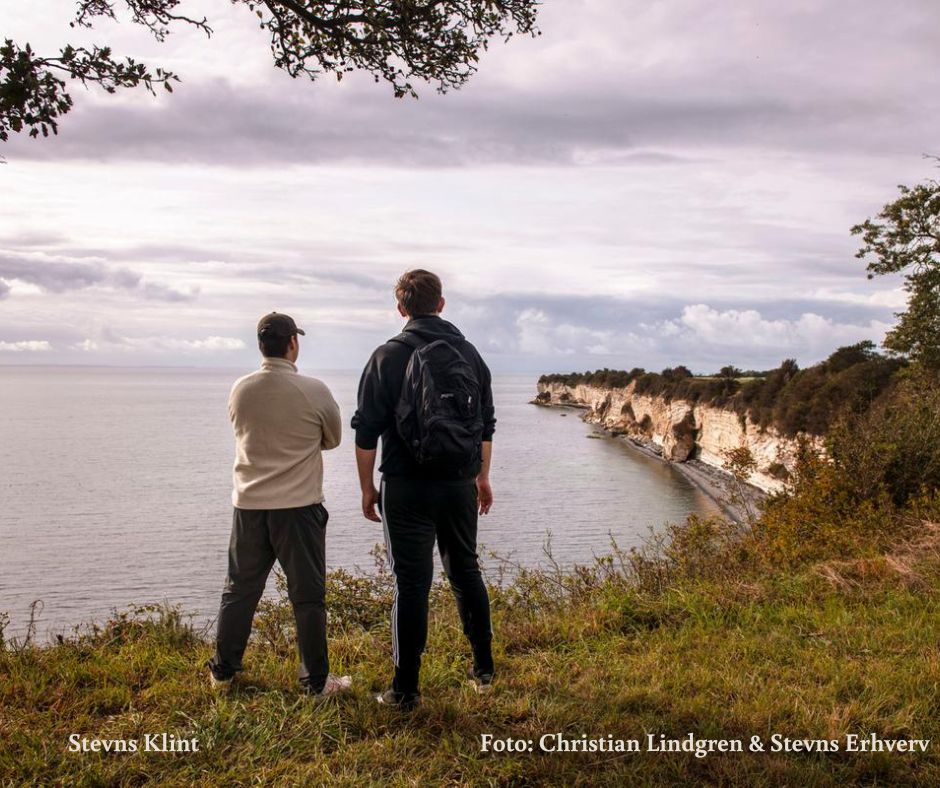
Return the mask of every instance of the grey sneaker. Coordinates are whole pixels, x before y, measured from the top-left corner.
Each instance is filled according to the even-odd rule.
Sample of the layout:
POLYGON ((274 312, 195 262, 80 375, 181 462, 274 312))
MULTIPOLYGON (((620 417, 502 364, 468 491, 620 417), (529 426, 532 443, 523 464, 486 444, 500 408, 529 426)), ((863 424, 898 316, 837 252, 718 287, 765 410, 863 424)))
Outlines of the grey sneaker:
POLYGON ((421 696, 419 692, 399 692, 391 688, 375 696, 376 700, 379 704, 403 711, 412 711, 420 705, 421 701, 421 696))
POLYGON ((333 674, 329 674, 323 687, 319 692, 309 692, 313 697, 320 698, 326 698, 350 690, 352 686, 352 679, 350 675, 342 676, 337 676, 333 674))

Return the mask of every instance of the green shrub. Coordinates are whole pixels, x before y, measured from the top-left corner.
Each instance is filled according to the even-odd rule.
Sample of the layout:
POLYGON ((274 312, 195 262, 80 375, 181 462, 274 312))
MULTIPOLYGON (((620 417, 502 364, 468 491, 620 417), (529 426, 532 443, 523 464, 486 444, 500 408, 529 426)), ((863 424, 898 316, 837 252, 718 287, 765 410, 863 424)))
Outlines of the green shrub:
POLYGON ((864 413, 852 419, 843 419, 833 430, 828 442, 828 448, 833 462, 843 475, 855 495, 863 499, 873 498, 884 491, 897 507, 904 507, 915 498, 940 488, 940 381, 932 374, 913 368, 908 374, 901 377, 894 388, 864 413))
POLYGON ((913 367, 898 377, 893 386, 863 413, 844 413, 829 434, 823 455, 812 450, 807 442, 802 444, 791 490, 767 500, 751 538, 751 548, 769 563, 791 565, 809 560, 873 555, 905 535, 903 531, 937 515, 940 485, 940 381, 934 376, 913 367))
POLYGON ((859 499, 842 470, 823 457, 806 448, 797 465, 793 490, 770 498, 764 505, 749 537, 747 548, 757 560, 768 566, 794 566, 807 561, 875 554, 884 548, 897 533, 899 526, 899 514, 888 496, 882 493, 866 499, 859 499))

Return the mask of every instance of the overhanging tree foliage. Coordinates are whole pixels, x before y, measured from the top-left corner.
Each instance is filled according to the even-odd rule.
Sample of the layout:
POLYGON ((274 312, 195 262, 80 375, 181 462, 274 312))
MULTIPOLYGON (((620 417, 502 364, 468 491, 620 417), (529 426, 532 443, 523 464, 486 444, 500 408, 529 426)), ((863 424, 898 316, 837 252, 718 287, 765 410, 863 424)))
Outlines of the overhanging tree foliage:
POLYGON ((852 228, 852 233, 862 236, 863 244, 856 256, 862 259, 869 258, 867 269, 869 277, 905 271, 904 288, 909 295, 907 310, 897 314, 898 323, 886 336, 884 345, 889 351, 906 356, 931 368, 940 368, 940 182, 932 179, 912 187, 898 186, 902 196, 884 207, 874 220, 870 219, 852 228))
MULTIPOLYGON (((476 70, 480 54, 494 37, 509 38, 516 33, 535 35, 538 0, 268 0, 230 0, 256 16, 261 27, 270 33, 274 63, 294 77, 334 74, 338 80, 347 72, 364 71, 391 85, 396 96, 416 95, 414 81, 431 82, 440 93, 462 86, 476 70)), ((109 47, 64 47, 56 55, 44 55, 7 38, 0 49, 0 140, 8 140, 10 133, 26 132, 33 137, 57 133, 59 120, 73 107, 66 80, 98 85, 108 92, 141 86, 153 93, 161 84, 168 92, 179 78, 175 73, 116 56, 109 47)), ((211 35, 209 20, 186 16, 184 0, 79 0, 72 27, 90 28, 100 18, 117 19, 117 7, 126 7, 133 22, 147 28, 159 42, 164 40, 174 27, 191 26, 211 35)))

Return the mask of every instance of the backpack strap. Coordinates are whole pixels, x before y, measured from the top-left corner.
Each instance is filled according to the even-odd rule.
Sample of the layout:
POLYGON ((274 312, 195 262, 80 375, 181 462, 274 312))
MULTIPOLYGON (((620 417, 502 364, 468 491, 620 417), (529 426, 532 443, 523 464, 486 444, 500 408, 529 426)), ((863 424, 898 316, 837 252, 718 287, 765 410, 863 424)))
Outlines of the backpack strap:
POLYGON ((412 332, 403 331, 398 335, 390 339, 389 341, 403 344, 409 347, 414 351, 428 343, 412 332))

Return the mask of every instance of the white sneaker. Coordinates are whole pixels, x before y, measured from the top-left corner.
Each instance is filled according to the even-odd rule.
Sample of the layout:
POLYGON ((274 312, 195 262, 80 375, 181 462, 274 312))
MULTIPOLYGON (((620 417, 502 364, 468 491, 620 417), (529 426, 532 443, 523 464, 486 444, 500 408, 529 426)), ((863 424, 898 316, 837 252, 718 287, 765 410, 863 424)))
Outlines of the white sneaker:
POLYGON ((478 694, 485 694, 492 691, 494 677, 492 673, 488 673, 478 674, 474 672, 470 674, 470 684, 478 694))
POLYGON ((350 675, 342 676, 337 676, 333 674, 329 674, 323 688, 320 692, 316 693, 311 692, 310 694, 318 698, 324 698, 350 690, 352 686, 352 679, 350 675))
POLYGON ((210 668, 209 673, 209 681, 210 687, 214 692, 221 693, 226 693, 230 691, 234 682, 234 676, 224 679, 218 679, 210 668))

